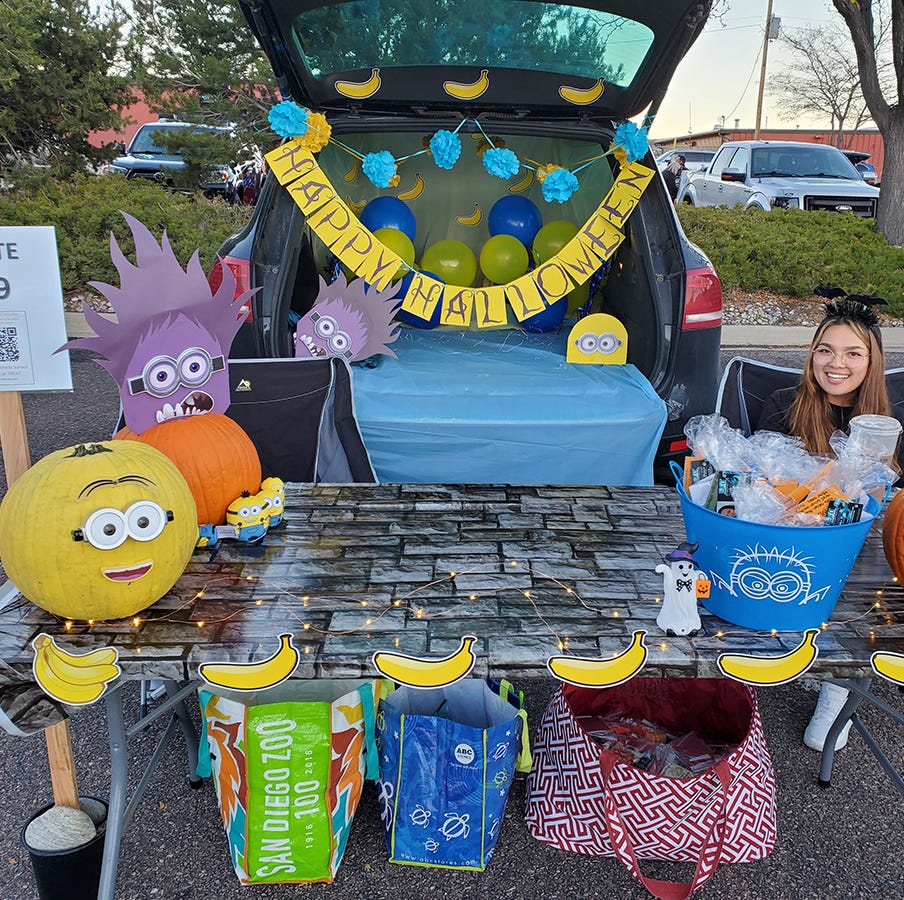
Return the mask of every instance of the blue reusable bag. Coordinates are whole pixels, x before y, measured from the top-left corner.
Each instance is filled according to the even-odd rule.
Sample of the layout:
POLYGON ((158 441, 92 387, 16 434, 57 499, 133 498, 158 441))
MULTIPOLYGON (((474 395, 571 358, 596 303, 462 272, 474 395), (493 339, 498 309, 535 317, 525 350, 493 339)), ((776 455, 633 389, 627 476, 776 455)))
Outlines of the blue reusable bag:
POLYGON ((525 772, 530 768, 530 747, 522 694, 505 681, 467 679, 442 689, 428 690, 402 687, 380 701, 377 717, 377 739, 380 756, 379 798, 389 857, 391 862, 483 871, 493 854, 515 770, 525 772))

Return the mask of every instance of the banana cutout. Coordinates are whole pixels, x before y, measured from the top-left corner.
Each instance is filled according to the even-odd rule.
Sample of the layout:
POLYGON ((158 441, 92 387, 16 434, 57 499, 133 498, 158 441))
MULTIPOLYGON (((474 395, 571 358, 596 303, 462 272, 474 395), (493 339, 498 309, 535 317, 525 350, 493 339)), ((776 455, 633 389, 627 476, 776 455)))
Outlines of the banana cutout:
POLYGON ((547 667, 555 677, 570 684, 583 687, 606 688, 621 684, 636 676, 644 666, 648 653, 644 640, 647 631, 640 630, 634 632, 632 642, 628 648, 614 658, 582 657, 566 655, 558 655, 547 658, 547 667))
POLYGON ((348 206, 357 214, 361 212, 366 205, 367 201, 363 200, 359 202, 352 200, 350 195, 346 194, 345 199, 348 206))
POLYGON ((904 654, 889 652, 875 651, 871 657, 871 665, 874 671, 881 676, 899 685, 904 685, 904 654))
POLYGON ((423 192, 425 187, 425 182, 421 175, 418 173, 414 184, 411 188, 401 192, 395 196, 399 199, 405 201, 413 200, 420 196, 423 192))
POLYGON ((479 204, 477 204, 473 213, 466 216, 457 216, 456 219, 457 223, 464 226, 476 226, 483 220, 483 212, 479 204))
POLYGON ((352 163, 351 168, 344 174, 343 178, 346 183, 351 183, 357 178, 358 170, 358 161, 356 157, 352 163))
POLYGON ((334 86, 337 92, 351 99, 365 99, 375 94, 379 89, 382 83, 379 68, 373 68, 370 77, 363 82, 356 82, 345 80, 339 80, 335 82, 334 86))
POLYGON ((489 88, 489 71, 482 68, 480 76, 477 80, 471 83, 466 83, 451 81, 447 81, 443 82, 443 88, 447 94, 457 99, 472 100, 481 96, 489 88))
POLYGON ((509 187, 508 190, 511 193, 522 193, 530 188, 535 178, 535 174, 534 171, 529 169, 524 176, 517 182, 509 187))
POLYGON ((33 671, 36 682, 49 696, 69 705, 85 705, 93 703, 103 695, 109 683, 121 675, 121 669, 118 663, 118 649, 110 647, 101 648, 82 654, 72 654, 58 646, 51 635, 42 633, 33 638, 32 645, 35 651, 33 671))
POLYGON ((806 672, 815 662, 819 651, 816 641, 820 629, 808 629, 800 644, 790 652, 776 657, 762 657, 744 654, 726 653, 719 656, 717 663, 723 674, 735 680, 754 686, 776 686, 790 682, 806 672))
POLYGON ((399 684, 414 688, 430 689, 448 686, 468 676, 477 660, 471 648, 477 639, 473 636, 464 636, 459 646, 451 655, 438 659, 428 659, 387 651, 378 651, 373 654, 372 661, 375 668, 383 676, 399 684))
POLYGON ((604 83, 602 78, 599 78, 594 85, 588 88, 576 88, 565 85, 559 87, 558 92, 561 97, 568 102, 577 105, 586 105, 595 102, 604 93, 604 83))
POLYGON ((239 691, 254 691, 272 687, 288 679, 297 667, 300 656, 298 651, 292 643, 292 635, 288 633, 279 635, 280 647, 276 652, 265 660, 254 663, 202 663, 198 668, 199 675, 212 686, 239 691))

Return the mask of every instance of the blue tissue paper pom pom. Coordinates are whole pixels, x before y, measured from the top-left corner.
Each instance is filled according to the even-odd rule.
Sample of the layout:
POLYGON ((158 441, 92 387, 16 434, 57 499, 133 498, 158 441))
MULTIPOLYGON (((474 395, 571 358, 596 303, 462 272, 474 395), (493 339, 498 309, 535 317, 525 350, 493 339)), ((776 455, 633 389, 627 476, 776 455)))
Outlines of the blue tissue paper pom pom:
POLYGON ((271 108, 268 115, 268 120, 273 131, 283 138, 290 138, 304 135, 308 128, 308 111, 292 101, 282 101, 271 108))
POLYGON ((644 157, 649 149, 647 134, 648 130, 646 127, 638 129, 637 125, 632 122, 625 122, 618 126, 614 136, 614 143, 624 148, 628 162, 634 162, 644 157))
POLYGON ((483 164, 486 171, 491 175, 506 179, 510 178, 517 173, 520 167, 520 163, 515 153, 508 148, 493 148, 485 151, 483 157, 483 164))
POLYGON ((396 173, 396 166, 395 159, 389 151, 384 150, 379 152, 366 154, 363 160, 362 167, 364 173, 373 185, 379 188, 388 188, 391 179, 396 173))
POLYGON ((439 131, 430 139, 430 148, 436 165, 441 169, 452 170, 461 153, 461 138, 456 134, 449 131, 439 131))
POLYGON ((546 202, 553 202, 564 203, 577 191, 579 184, 577 177, 569 170, 560 168, 554 170, 547 175, 542 184, 542 193, 546 202))

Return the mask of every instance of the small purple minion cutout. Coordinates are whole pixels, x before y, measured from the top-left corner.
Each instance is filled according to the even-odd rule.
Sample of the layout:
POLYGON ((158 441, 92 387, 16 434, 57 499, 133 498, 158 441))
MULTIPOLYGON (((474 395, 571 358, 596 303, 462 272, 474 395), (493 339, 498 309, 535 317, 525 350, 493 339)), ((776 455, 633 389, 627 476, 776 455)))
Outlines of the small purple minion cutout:
POLYGON ((297 323, 295 337, 295 356, 299 358, 318 357, 341 357, 350 362, 360 361, 376 354, 397 356, 387 345, 397 339, 400 327, 393 317, 398 304, 390 302, 397 290, 397 285, 392 285, 382 292, 371 286, 365 294, 365 282, 360 278, 349 282, 341 272, 330 286, 321 277, 321 287, 316 303, 297 323))
POLYGON ((145 225, 132 216, 122 213, 133 235, 136 249, 136 266, 126 260, 112 232, 110 238, 111 257, 120 277, 120 287, 98 282, 90 283, 110 301, 118 321, 107 321, 84 302, 82 307, 86 320, 97 336, 74 339, 59 349, 78 347, 93 350, 104 358, 97 361, 120 385, 123 412, 127 426, 136 434, 169 419, 212 412, 225 413, 230 397, 226 358, 232 342, 244 319, 243 305, 255 292, 250 290, 235 298, 235 278, 228 266, 222 265, 223 281, 213 295, 195 251, 184 271, 174 254, 165 231, 160 246, 145 225))

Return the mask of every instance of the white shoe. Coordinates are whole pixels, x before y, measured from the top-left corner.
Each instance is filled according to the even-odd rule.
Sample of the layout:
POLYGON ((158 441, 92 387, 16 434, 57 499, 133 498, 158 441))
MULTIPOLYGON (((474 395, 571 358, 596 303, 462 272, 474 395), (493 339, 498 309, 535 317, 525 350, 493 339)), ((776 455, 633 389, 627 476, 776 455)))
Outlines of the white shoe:
MULTIPOLYGON (((823 682, 815 710, 807 727, 803 738, 804 744, 812 749, 819 751, 823 750, 828 731, 847 699, 849 694, 848 690, 828 682, 823 682)), ((835 749, 839 750, 846 746, 852 722, 848 721, 838 736, 835 749)))

